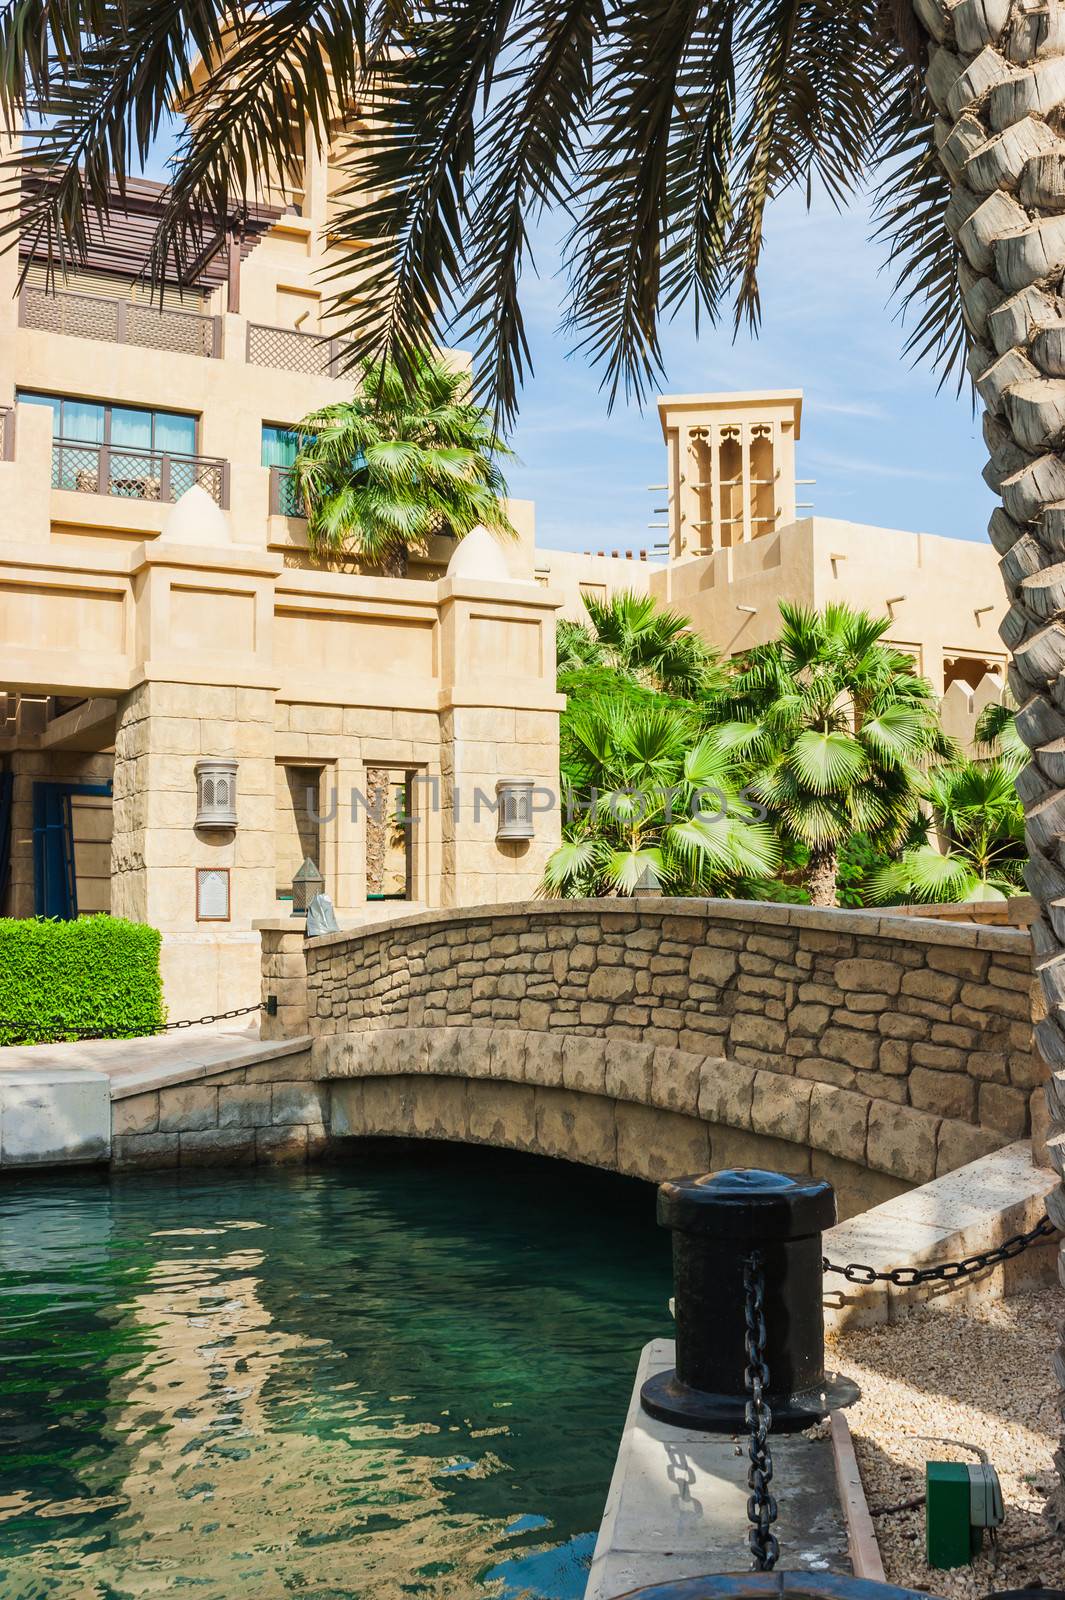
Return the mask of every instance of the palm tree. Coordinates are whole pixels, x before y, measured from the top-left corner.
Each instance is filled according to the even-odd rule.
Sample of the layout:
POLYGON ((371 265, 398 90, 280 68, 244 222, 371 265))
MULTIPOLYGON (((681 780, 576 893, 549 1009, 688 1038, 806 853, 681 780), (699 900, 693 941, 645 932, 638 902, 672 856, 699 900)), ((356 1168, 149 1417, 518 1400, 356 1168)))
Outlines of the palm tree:
POLYGON ((307 512, 309 547, 318 558, 359 557, 393 576, 406 576, 410 553, 424 553, 431 537, 442 532, 460 538, 480 524, 499 535, 514 535, 503 501, 507 489, 495 459, 511 453, 492 430, 486 412, 469 400, 469 378, 435 357, 420 356, 406 381, 392 364, 364 367, 359 396, 309 414, 298 426, 299 449, 292 469, 307 512))
POLYGON ((873 835, 882 847, 901 845, 920 812, 922 785, 920 762, 942 744, 932 687, 914 673, 911 658, 881 641, 891 622, 835 604, 818 613, 782 601, 783 628, 776 639, 751 651, 722 703, 733 715, 711 735, 715 747, 735 760, 743 755, 752 768, 751 791, 765 804, 787 838, 808 849, 805 883, 813 905, 836 905, 839 852, 844 843, 855 834, 873 835))
POLYGON ((558 626, 557 655, 560 674, 588 668, 607 668, 628 681, 662 693, 689 700, 722 688, 726 676, 717 666, 718 656, 692 629, 689 619, 660 606, 654 598, 623 590, 604 602, 585 594, 582 598, 592 626, 564 620, 558 626))
POLYGON ((758 818, 758 808, 740 792, 741 780, 734 765, 699 730, 696 720, 679 709, 612 699, 579 705, 563 716, 561 753, 565 815, 562 843, 548 861, 542 892, 552 896, 630 895, 641 886, 676 895, 720 893, 746 880, 759 880, 775 872, 780 850, 772 829, 758 818))
POLYGON ((1019 734, 1016 724, 1016 706, 1008 691, 1003 700, 987 704, 978 716, 975 729, 975 741, 982 759, 998 760, 1015 775, 1028 761, 1028 751, 1019 734))
POLYGON ((980 761, 942 767, 931 775, 927 795, 946 848, 943 852, 928 844, 906 849, 898 860, 881 869, 871 880, 872 900, 882 902, 904 897, 917 901, 972 902, 1003 899, 1018 891, 1025 863, 1023 809, 1016 792, 1013 769, 1001 761, 980 761))

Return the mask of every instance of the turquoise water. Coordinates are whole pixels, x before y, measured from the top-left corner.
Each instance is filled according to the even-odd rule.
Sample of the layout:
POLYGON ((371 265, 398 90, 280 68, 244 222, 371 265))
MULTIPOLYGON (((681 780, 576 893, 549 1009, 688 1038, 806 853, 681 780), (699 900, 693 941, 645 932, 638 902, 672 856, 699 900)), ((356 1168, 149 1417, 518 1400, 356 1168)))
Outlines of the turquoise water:
POLYGON ((347 1165, 308 1172, 260 1171, 10 1183, 0 1188, 0 1595, 3 1600, 133 1600, 167 1594, 199 1600, 494 1596, 573 1600, 581 1594, 641 1344, 668 1329, 668 1239, 655 1228, 651 1187, 545 1160, 453 1147, 392 1147, 355 1154, 347 1165))

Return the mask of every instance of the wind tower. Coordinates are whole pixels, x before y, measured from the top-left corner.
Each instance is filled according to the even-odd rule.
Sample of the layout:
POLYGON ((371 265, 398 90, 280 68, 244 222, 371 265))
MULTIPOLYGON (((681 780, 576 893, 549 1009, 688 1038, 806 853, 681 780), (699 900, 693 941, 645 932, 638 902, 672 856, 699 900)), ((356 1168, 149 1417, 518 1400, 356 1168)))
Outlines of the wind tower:
POLYGON ((667 449, 667 500, 669 561, 673 562, 706 555, 774 532, 796 520, 794 445, 800 434, 802 390, 786 390, 771 392, 742 392, 660 397, 657 408, 667 449))

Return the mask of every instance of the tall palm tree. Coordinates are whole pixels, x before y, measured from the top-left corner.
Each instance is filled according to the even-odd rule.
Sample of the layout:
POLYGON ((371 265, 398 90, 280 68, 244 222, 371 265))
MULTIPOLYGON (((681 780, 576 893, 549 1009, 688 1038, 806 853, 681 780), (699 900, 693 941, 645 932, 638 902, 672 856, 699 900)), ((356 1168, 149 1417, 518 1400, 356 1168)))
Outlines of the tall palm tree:
POLYGON ((819 613, 782 601, 783 626, 777 639, 753 649, 722 702, 734 713, 711 736, 716 747, 734 758, 744 755, 753 769, 752 791, 768 807, 786 837, 808 849, 806 887, 813 905, 836 905, 839 852, 854 834, 870 834, 886 849, 901 845, 919 814, 922 789, 921 761, 942 743, 932 686, 914 673, 911 658, 881 641, 891 622, 835 604, 819 613))
POLYGON ((739 791, 742 780, 735 765, 699 729, 697 719, 682 710, 613 698, 585 703, 568 710, 563 719, 561 749, 565 818, 562 843, 548 861, 542 891, 553 896, 631 895, 637 887, 651 887, 665 894, 711 894, 772 875, 779 861, 779 847, 772 829, 759 819, 756 807, 739 791))
POLYGON ((424 553, 431 537, 442 532, 460 538, 479 524, 500 535, 514 535, 503 500, 507 490, 496 459, 511 453, 491 428, 487 413, 469 399, 469 379, 439 358, 421 355, 406 380, 391 363, 365 366, 358 397, 311 412, 298 426, 299 449, 292 469, 307 512, 311 553, 321 557, 357 556, 377 565, 388 575, 406 576, 410 553, 424 553))
POLYGON ((638 685, 683 698, 694 698, 721 688, 726 680, 716 652, 692 629, 689 619, 659 605, 655 598, 623 590, 604 602, 586 594, 582 599, 591 625, 563 620, 558 626, 557 659, 559 673, 590 667, 606 667, 638 685))

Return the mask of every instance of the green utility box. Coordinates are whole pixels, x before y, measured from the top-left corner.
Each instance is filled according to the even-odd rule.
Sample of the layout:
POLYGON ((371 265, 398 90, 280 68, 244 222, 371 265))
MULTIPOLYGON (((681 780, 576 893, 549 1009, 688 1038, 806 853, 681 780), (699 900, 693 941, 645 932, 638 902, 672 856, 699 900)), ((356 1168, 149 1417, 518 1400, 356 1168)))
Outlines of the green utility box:
POLYGON ((930 1566, 943 1569, 968 1564, 981 1547, 984 1528, 996 1528, 1003 1522, 1004 1513, 1000 1485, 995 1469, 988 1464, 972 1465, 964 1463, 928 1461, 926 1465, 926 1555, 930 1566))

